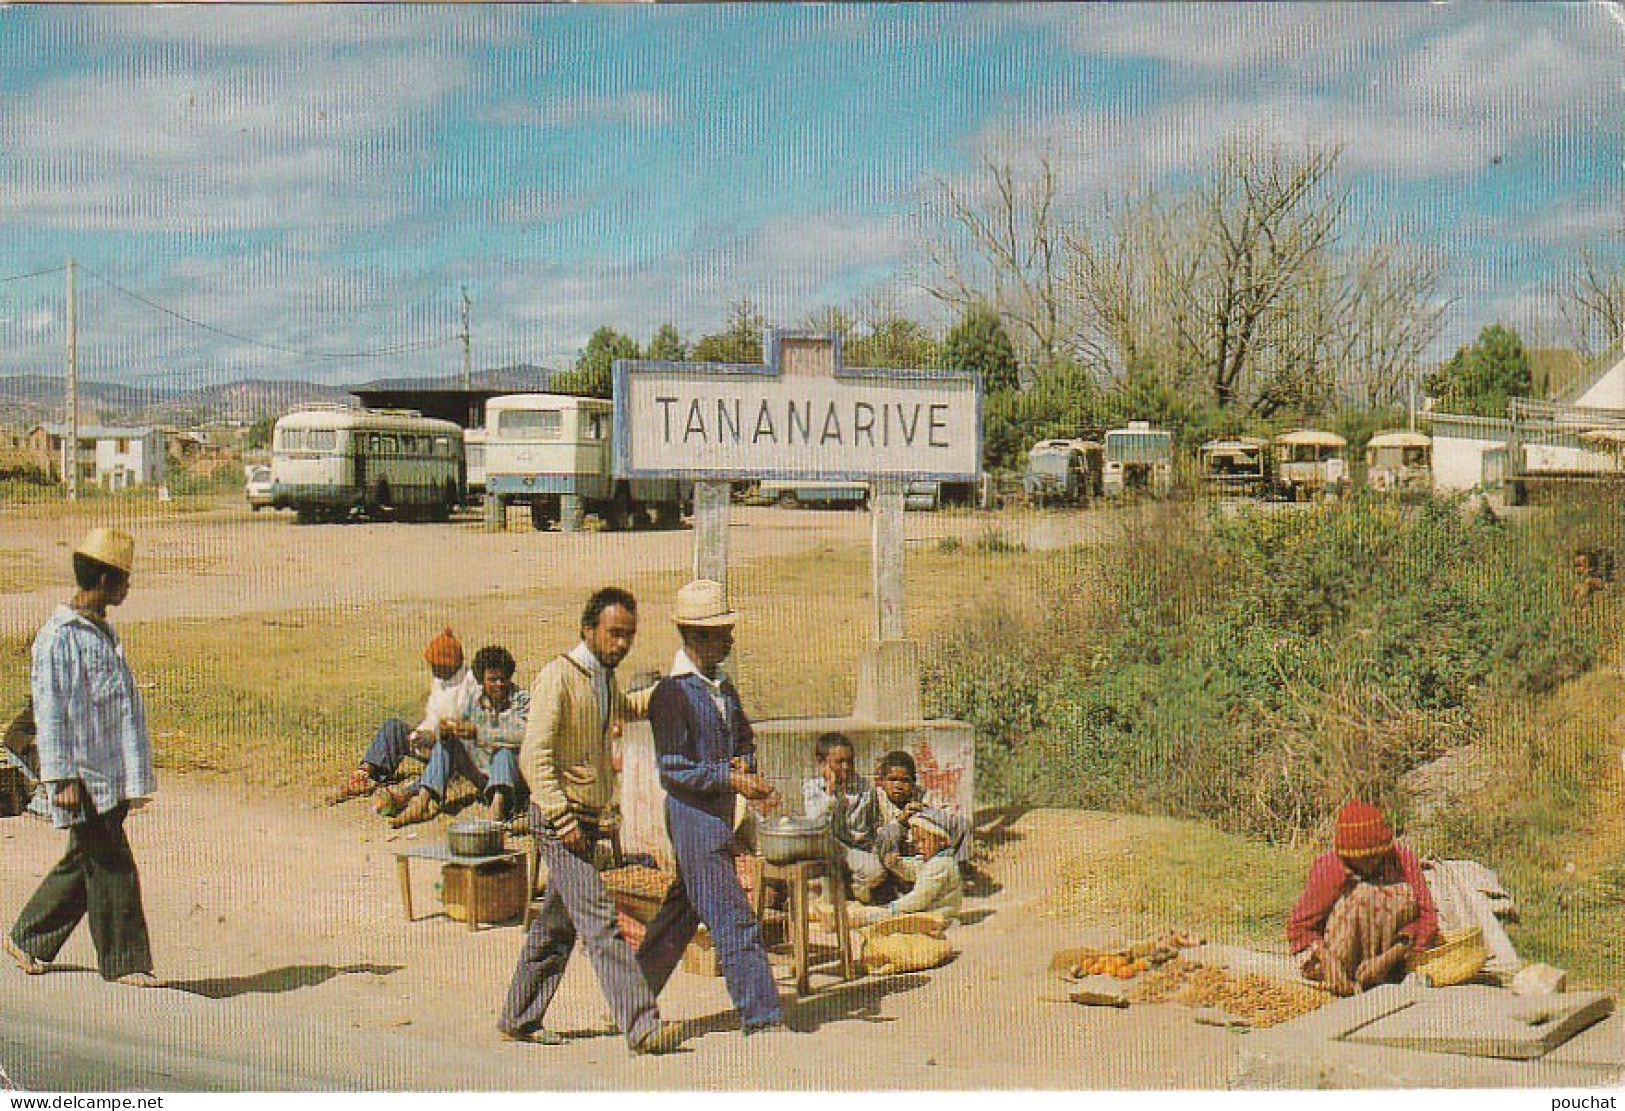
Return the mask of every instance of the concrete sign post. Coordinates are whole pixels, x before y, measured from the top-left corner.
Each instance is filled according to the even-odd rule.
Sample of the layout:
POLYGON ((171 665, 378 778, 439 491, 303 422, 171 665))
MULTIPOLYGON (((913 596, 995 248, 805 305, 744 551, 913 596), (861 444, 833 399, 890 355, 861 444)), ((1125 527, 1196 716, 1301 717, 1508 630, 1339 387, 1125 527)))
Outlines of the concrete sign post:
POLYGON ((694 491, 694 521, 695 535, 694 574, 696 578, 709 579, 727 585, 727 534, 731 489, 730 482, 714 480, 703 480, 696 483, 694 491))
MULTIPOLYGON (((811 739, 833 728, 852 736, 860 763, 868 763, 888 748, 908 748, 915 756, 925 786, 969 814, 973 805, 974 730, 963 722, 923 721, 917 645, 907 639, 904 618, 904 499, 909 482, 978 482, 981 457, 981 392, 977 376, 965 371, 853 369, 841 365, 839 336, 798 332, 772 332, 766 337, 764 365, 746 365, 617 360, 613 368, 615 474, 625 478, 679 478, 695 481, 695 574, 726 583, 730 483, 738 481, 868 482, 871 491, 874 642, 858 661, 857 696, 851 717, 757 723, 758 755, 765 772, 793 777, 810 773, 811 739)), ((623 783, 627 846, 667 853, 655 803, 659 796, 652 756, 628 729, 623 783)))

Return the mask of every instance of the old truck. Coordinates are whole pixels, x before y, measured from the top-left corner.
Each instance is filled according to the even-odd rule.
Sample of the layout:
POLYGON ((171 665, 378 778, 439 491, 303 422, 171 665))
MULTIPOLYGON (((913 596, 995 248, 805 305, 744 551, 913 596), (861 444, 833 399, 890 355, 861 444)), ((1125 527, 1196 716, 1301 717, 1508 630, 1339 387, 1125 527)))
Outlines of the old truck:
POLYGON ((1104 471, 1104 446, 1098 442, 1084 439, 1051 439, 1040 441, 1029 450, 1027 466, 1022 481, 1023 493, 1030 504, 1039 505, 1054 504, 1081 505, 1102 494, 1104 471))
POLYGON ((1373 436, 1366 445, 1366 486, 1373 491, 1407 497, 1424 496, 1432 493, 1432 442, 1430 436, 1410 431, 1386 431, 1373 436))
POLYGON ((1220 497, 1258 497, 1270 492, 1273 471, 1268 443, 1264 440, 1251 437, 1209 440, 1198 448, 1198 460, 1204 485, 1209 494, 1220 497))
POLYGON ((1155 497, 1167 497, 1172 489, 1173 436, 1170 431, 1154 428, 1146 421, 1130 421, 1127 427, 1107 431, 1104 438, 1102 491, 1105 496, 1118 497, 1137 492, 1155 497))
POLYGON ((612 464, 612 404, 609 400, 553 394, 516 394, 491 398, 486 405, 484 479, 487 498, 497 498, 502 506, 527 505, 535 528, 543 531, 562 521, 575 528, 586 513, 598 516, 608 531, 651 525, 662 528, 678 527, 692 500, 692 484, 675 479, 627 479, 614 475, 612 464))
POLYGON ((1324 430, 1301 428, 1278 435, 1272 444, 1276 470, 1276 487, 1280 496, 1289 501, 1316 500, 1347 495, 1350 480, 1344 452, 1348 442, 1341 436, 1324 430))

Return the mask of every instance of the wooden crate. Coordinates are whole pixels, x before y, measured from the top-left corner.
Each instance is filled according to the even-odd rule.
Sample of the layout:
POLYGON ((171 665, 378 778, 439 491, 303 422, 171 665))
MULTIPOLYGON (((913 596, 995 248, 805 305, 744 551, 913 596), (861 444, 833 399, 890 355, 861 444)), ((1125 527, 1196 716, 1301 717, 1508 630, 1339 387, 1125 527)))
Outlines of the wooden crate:
POLYGON ((523 914, 527 903, 528 876, 522 860, 475 866, 448 862, 442 869, 441 894, 448 916, 458 921, 467 921, 470 884, 476 885, 480 909, 479 923, 495 923, 517 918, 523 914))

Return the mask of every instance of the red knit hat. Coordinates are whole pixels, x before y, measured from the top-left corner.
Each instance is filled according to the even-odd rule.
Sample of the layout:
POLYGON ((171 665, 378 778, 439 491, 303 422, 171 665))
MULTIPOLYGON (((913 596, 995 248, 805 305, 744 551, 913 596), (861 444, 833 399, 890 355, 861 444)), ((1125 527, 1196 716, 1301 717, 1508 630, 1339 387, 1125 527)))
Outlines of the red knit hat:
POLYGON ((424 658, 432 667, 437 666, 456 668, 461 666, 464 657, 462 645, 448 626, 430 642, 424 653, 424 658))
POLYGON ((1394 843, 1393 832, 1377 808, 1361 800, 1353 799, 1344 806, 1338 816, 1334 836, 1334 848, 1339 856, 1347 858, 1365 858, 1380 855, 1391 850, 1394 843))

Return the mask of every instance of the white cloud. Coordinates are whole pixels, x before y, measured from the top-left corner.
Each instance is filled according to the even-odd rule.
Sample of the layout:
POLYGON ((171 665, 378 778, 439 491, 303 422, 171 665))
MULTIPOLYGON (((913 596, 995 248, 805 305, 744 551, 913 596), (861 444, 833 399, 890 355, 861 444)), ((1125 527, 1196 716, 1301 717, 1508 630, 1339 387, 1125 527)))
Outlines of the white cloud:
POLYGON ((1327 4, 1190 4, 1013 5, 985 9, 988 20, 1009 26, 1043 28, 1079 54, 1150 59, 1207 69, 1231 71, 1261 64, 1323 71, 1327 61, 1351 57, 1375 44, 1392 41, 1412 28, 1425 27, 1439 18, 1427 8, 1417 5, 1327 4))
POLYGON ((0 142, 8 155, 0 165, 0 214, 11 224, 62 228, 191 234, 375 225, 398 218, 403 202, 397 176, 419 155, 412 137, 426 114, 468 81, 467 60, 393 48, 317 56, 294 65, 242 65, 216 58, 211 66, 183 73, 161 68, 55 78, 0 102, 0 142))

